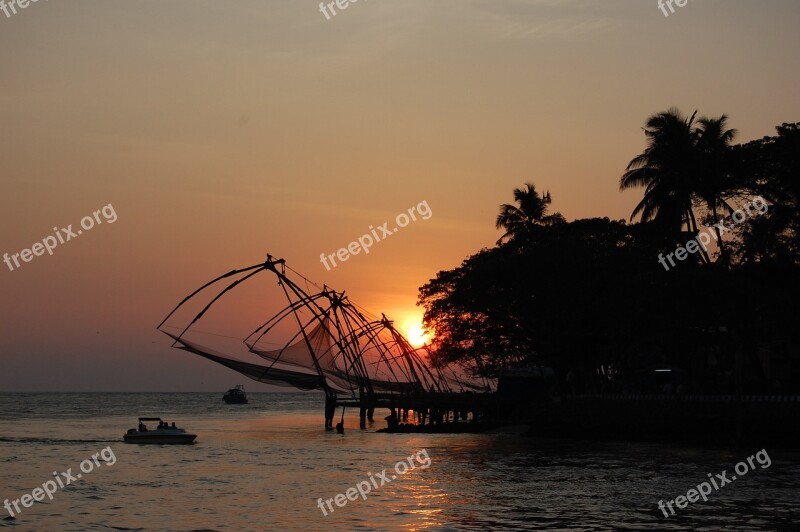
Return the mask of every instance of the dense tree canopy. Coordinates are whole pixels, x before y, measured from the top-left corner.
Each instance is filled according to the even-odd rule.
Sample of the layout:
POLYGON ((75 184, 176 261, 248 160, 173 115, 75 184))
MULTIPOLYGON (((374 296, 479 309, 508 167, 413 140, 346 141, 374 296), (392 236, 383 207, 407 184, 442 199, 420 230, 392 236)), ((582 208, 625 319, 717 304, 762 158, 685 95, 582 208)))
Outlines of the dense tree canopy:
POLYGON ((622 180, 623 186, 645 185, 645 197, 636 210, 646 221, 634 224, 602 218, 540 223, 552 198, 537 196, 533 184, 513 192, 522 210, 525 198, 538 201, 524 224, 503 223, 513 206, 502 205, 497 224, 512 236, 466 259, 459 267, 440 273, 420 289, 419 303, 425 308, 425 323, 436 334, 432 346, 434 362, 458 362, 486 375, 508 366, 547 365, 561 374, 580 375, 584 387, 636 387, 636 373, 664 364, 687 372, 687 385, 697 391, 728 391, 733 384, 733 367, 747 369, 745 382, 738 384, 752 390, 798 388, 797 359, 800 284, 798 280, 798 180, 800 137, 798 123, 778 127, 778 135, 735 147, 728 144, 733 137, 726 118, 699 120, 697 125, 673 111, 650 118, 649 149, 632 162, 622 180), (667 271, 657 258, 699 231, 694 209, 714 220, 756 194, 770 203, 768 215, 750 218, 738 226, 734 239, 728 241, 734 261, 724 257, 714 262, 698 253, 667 271), (774 364, 788 364, 785 371, 767 375, 758 359, 765 349, 782 354, 774 364), (661 152, 658 128, 672 130, 665 135, 681 137, 678 145, 661 152), (669 158, 687 157, 677 163, 669 158))
POLYGON ((769 215, 750 220, 742 226, 734 246, 736 257, 740 263, 751 263, 764 261, 800 264, 800 122, 777 127, 777 136, 764 138, 733 148, 731 156, 738 191, 743 194, 760 195, 770 204, 769 215))

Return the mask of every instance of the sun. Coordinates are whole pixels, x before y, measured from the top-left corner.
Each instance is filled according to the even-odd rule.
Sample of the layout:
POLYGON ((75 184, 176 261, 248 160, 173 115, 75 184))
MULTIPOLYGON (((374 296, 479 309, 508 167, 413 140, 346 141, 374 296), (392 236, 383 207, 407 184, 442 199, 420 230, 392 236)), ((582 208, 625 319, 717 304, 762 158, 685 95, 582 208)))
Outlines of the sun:
POLYGON ((407 335, 406 335, 409 342, 413 347, 417 348, 426 344, 429 340, 429 336, 421 324, 412 322, 406 326, 407 335))

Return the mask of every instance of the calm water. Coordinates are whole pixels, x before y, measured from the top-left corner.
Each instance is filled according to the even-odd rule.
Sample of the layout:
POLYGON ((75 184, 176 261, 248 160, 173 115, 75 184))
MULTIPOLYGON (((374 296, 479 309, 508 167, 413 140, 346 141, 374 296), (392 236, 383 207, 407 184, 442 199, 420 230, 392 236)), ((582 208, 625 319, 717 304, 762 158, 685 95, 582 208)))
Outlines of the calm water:
MULTIPOLYGON (((800 511, 800 453, 767 449, 773 465, 755 470, 666 520, 656 506, 660 499, 674 499, 707 478, 707 474, 728 470, 760 449, 702 449, 653 444, 575 442, 532 439, 513 434, 469 435, 388 435, 357 431, 357 412, 347 412, 345 436, 323 432, 321 394, 250 394, 250 405, 224 405, 219 394, 0 394, 0 500, 19 498, 53 477, 53 471, 78 473, 80 462, 110 445, 117 463, 105 463, 54 494, 53 501, 38 502, 13 519, 1 507, 0 527, 16 530, 235 530, 308 529, 416 530, 553 529, 590 530, 617 529, 796 530, 800 511), (430 467, 413 469, 384 485, 325 517, 317 505, 317 498, 331 498, 384 469, 423 449, 430 455, 430 467), (158 415, 200 435, 195 446, 137 446, 121 443, 122 433, 136 424, 136 416, 158 415)), ((387 414, 376 411, 376 420, 387 414)))

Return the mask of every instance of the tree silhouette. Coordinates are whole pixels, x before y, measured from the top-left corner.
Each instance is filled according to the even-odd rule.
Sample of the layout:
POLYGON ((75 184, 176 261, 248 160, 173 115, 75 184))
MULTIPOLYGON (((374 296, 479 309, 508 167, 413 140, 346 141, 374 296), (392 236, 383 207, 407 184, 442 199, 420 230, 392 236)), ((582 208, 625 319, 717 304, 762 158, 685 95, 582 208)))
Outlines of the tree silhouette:
MULTIPOLYGON (((714 225, 720 221, 719 213, 723 211, 730 215, 734 209, 726 202, 726 196, 733 188, 730 168, 731 154, 731 143, 737 133, 736 129, 727 129, 727 116, 723 115, 718 118, 700 118, 697 130, 698 168, 697 181, 694 185, 696 196, 704 202, 711 214, 714 225)), ((720 251, 720 260, 725 264, 728 260, 727 255, 719 227, 714 226, 720 251)))
POLYGON ((568 375, 577 375, 572 388, 586 392, 654 393, 654 368, 676 368, 686 392, 714 394, 800 392, 800 346, 797 319, 800 301, 800 122, 778 126, 777 135, 731 147, 736 132, 727 126, 727 117, 707 118, 686 117, 673 109, 649 117, 645 129, 649 146, 629 164, 619 188, 645 187, 645 194, 632 213, 646 223, 628 224, 603 218, 565 221, 560 214, 547 214, 552 202, 549 192, 541 196, 532 184, 514 190, 515 205, 502 205, 495 225, 506 230, 496 247, 479 251, 451 270, 441 271, 420 289, 419 304, 425 308, 424 323, 437 332, 432 344, 432 361, 463 364, 482 375, 492 375, 506 367, 551 366, 563 383, 568 375), (688 231, 697 233, 696 208, 715 220, 730 212, 732 200, 759 199, 761 207, 748 210, 747 219, 737 223, 719 256, 727 268, 707 268, 695 261, 683 261, 666 272, 655 258, 688 231))
POLYGON ((537 226, 549 226, 564 223, 565 219, 559 212, 548 214, 549 205, 552 201, 550 193, 546 192, 541 197, 532 183, 526 183, 524 189, 515 188, 513 192, 514 198, 517 205, 504 204, 500 206, 500 212, 497 217, 496 228, 505 230, 505 234, 497 241, 499 245, 503 240, 527 234, 537 226))
POLYGON ((684 223, 688 231, 697 233, 697 224, 692 210, 693 178, 695 158, 696 133, 693 128, 696 112, 688 119, 675 108, 649 117, 644 130, 649 144, 643 152, 630 161, 620 181, 620 189, 625 190, 638 187, 645 187, 645 195, 632 212, 631 219, 640 216, 642 222, 654 221, 671 231, 679 231, 684 223))
MULTIPOLYGON (((631 220, 639 214, 643 222, 654 221, 670 232, 677 232, 685 223, 687 231, 694 235, 699 231, 694 211, 695 206, 701 203, 707 207, 714 223, 718 222, 722 211, 729 213, 734 211, 725 200, 733 187, 730 168, 731 154, 731 143, 736 134, 736 130, 727 128, 727 115, 716 118, 703 117, 695 120, 697 111, 687 118, 676 108, 650 116, 644 129, 649 144, 643 152, 630 161, 620 181, 620 190, 645 186, 645 195, 633 211, 631 220)), ((726 259, 725 248, 719 229, 715 227, 721 258, 726 259)), ((703 259, 710 263, 709 255, 701 248, 703 259)))

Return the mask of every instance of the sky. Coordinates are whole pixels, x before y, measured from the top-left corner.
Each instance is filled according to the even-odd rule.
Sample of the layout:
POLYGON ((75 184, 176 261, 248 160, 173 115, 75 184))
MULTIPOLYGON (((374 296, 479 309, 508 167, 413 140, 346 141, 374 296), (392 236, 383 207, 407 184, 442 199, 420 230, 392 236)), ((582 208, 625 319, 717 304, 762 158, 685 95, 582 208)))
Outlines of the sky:
MULTIPOLYGON (((269 252, 309 278, 347 292, 351 299, 377 314, 384 312, 406 330, 419 322, 418 288, 442 270, 454 268, 467 256, 492 245, 502 233, 493 227, 500 203, 512 202, 512 190, 527 181, 552 194, 553 208, 569 219, 600 216, 626 220, 642 192, 618 192, 618 181, 628 161, 644 148, 643 126, 648 116, 673 106, 711 116, 727 114, 740 142, 772 134, 776 125, 800 120, 800 4, 795 0, 692 0, 665 17, 654 0, 360 0, 327 19, 316 2, 303 0, 75 0, 32 3, 0 21, 0 253, 15 255, 50 237, 65 241, 13 268, 0 264, 0 391, 220 391, 246 379, 220 366, 174 349, 154 327, 191 290, 225 271, 263 261, 269 252), (328 271, 319 260, 424 201, 432 213, 328 271), (69 224, 76 233, 86 215, 92 228, 66 240, 69 224)), ((252 391, 269 389, 254 382, 244 382, 252 391)))

